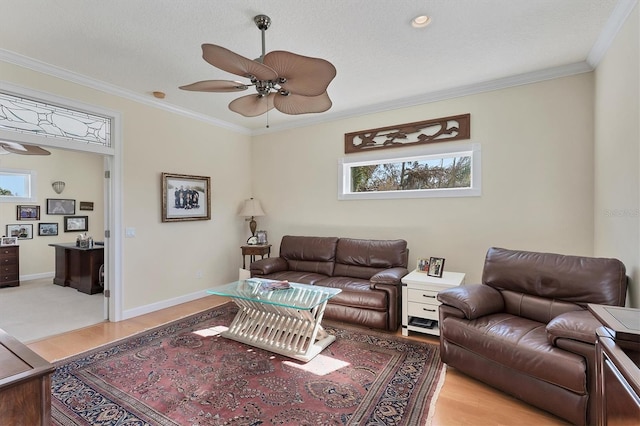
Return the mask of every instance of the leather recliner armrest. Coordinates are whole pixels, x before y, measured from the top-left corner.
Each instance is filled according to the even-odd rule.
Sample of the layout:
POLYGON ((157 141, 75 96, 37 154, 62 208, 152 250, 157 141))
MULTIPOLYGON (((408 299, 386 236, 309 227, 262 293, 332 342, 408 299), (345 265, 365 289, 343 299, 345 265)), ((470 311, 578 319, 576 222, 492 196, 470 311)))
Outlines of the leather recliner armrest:
POLYGON ((386 269, 377 273, 370 278, 370 284, 371 288, 375 288, 376 284, 400 284, 402 277, 408 274, 408 270, 406 268, 398 267, 386 269))
POLYGON ((503 311, 504 307, 504 299, 499 291, 486 285, 478 284, 466 285, 449 288, 439 292, 437 298, 442 304, 454 307, 462 311, 467 319, 471 320, 486 315, 503 311))
POLYGON ((595 345, 596 341, 596 329, 603 325, 587 310, 577 310, 558 315, 549 322, 546 327, 547 335, 549 342, 553 345, 557 346, 557 340, 563 338, 574 340, 595 345))
POLYGON ((250 266, 251 275, 266 275, 274 273, 288 270, 288 263, 284 258, 278 257, 276 258, 270 258, 262 259, 252 262, 250 266))

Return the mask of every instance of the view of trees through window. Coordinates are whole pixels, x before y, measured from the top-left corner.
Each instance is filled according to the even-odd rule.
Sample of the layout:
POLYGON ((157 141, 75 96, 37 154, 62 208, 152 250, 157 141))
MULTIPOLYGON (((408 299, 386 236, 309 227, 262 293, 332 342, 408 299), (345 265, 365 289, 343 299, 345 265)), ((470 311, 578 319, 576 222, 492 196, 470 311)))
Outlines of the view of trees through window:
POLYGON ((351 192, 370 192, 451 188, 471 188, 471 155, 459 156, 443 157, 432 159, 420 159, 412 161, 393 162, 356 166, 351 167, 351 192))

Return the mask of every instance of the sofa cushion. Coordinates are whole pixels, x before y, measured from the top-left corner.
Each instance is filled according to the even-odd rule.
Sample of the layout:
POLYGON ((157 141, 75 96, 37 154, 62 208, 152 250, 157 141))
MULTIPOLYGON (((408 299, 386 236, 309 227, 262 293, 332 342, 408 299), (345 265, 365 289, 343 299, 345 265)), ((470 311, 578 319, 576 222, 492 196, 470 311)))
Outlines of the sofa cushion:
POLYGON ((297 271, 281 271, 266 275, 253 275, 254 277, 259 278, 265 278, 275 280, 286 280, 292 283, 315 284, 321 280, 326 278, 326 275, 319 274, 311 272, 297 271))
POLYGON ((576 354, 555 347, 548 342, 545 324, 505 313, 499 313, 482 317, 471 321, 453 317, 445 318, 442 327, 446 332, 446 337, 448 341, 486 358, 530 376, 564 388, 581 395, 587 394, 586 371, 587 367, 584 358, 576 354))
POLYGON ((368 280, 374 275, 384 269, 396 267, 407 267, 407 244, 405 240, 372 240, 345 238, 340 238, 337 243, 335 260, 336 264, 333 273, 334 276, 345 276, 359 278, 368 280))
POLYGON ((294 271, 311 272, 328 276, 332 275, 334 267, 337 237, 318 237, 296 236, 284 236, 281 241, 280 250, 280 256, 287 261, 289 270, 294 271))
POLYGON ((371 289, 369 280, 346 277, 329 277, 317 281, 315 285, 332 288, 337 288, 343 291, 330 299, 330 304, 347 306, 355 308, 360 308, 387 311, 389 303, 387 299, 387 293, 383 291, 376 291, 371 289))
POLYGON ((571 302, 565 302, 561 300, 547 298, 506 290, 500 291, 504 302, 504 312, 523 317, 546 324, 554 318, 559 315, 574 311, 580 311, 584 309, 579 305, 571 302))
POLYGON ((583 307, 590 303, 623 306, 626 296, 626 274, 624 264, 616 259, 585 257, 511 250, 499 248, 490 248, 487 253, 483 271, 482 282, 495 288, 508 290, 518 293, 524 293, 550 299, 556 299, 579 304, 583 307))

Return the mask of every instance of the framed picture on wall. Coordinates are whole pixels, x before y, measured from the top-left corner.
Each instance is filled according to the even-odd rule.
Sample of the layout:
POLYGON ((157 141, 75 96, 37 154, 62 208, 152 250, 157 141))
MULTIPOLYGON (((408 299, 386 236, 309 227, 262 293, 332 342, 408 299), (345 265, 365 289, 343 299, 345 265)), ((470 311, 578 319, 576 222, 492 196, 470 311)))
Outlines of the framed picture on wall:
POLYGON ((64 219, 64 232, 88 231, 88 216, 65 216, 64 219))
POLYGON ((210 185, 210 177, 167 173, 162 173, 161 178, 162 203, 161 208, 161 218, 162 222, 203 220, 211 220, 211 215, 210 208, 211 204, 210 185))
POLYGON ((18 243, 18 238, 16 237, 2 237, 0 240, 0 246, 10 246, 17 245, 18 243))
POLYGON ((14 237, 18 239, 18 240, 31 239, 33 238, 33 224, 11 224, 6 226, 6 237, 14 237))
POLYGON ((54 236, 58 235, 58 223, 39 223, 38 226, 38 235, 41 236, 54 236))
POLYGON ((34 205, 17 205, 17 220, 40 220, 40 206, 34 205))
POLYGON ((46 213, 50 215, 75 215, 75 200, 69 199, 47 199, 47 206, 46 213))

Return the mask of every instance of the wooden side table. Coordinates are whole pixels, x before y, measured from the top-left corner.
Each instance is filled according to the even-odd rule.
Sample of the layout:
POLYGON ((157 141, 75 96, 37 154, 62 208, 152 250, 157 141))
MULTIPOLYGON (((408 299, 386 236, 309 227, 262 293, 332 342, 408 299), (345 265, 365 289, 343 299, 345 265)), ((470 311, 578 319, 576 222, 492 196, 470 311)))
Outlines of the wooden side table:
POLYGON ((428 276, 425 272, 413 271, 402 278, 402 336, 408 336, 408 331, 414 331, 439 336, 439 305, 441 304, 437 299, 438 292, 445 289, 463 284, 465 279, 465 274, 463 273, 444 271, 442 278, 428 276))
POLYGON ((55 370, 54 366, 29 349, 23 344, 0 329, 0 423, 4 425, 49 425, 51 414, 51 389, 50 374, 55 370))
POLYGON ((256 256, 260 255, 263 260, 265 256, 270 257, 271 245, 267 244, 268 245, 245 245, 241 246, 242 253, 243 259, 243 269, 246 269, 246 256, 250 256, 250 264, 256 260, 256 256))
POLYGON ((596 353, 596 389, 596 412, 594 416, 597 425, 601 426, 610 425, 626 425, 637 424, 640 419, 640 310, 631 308, 592 304, 588 304, 588 309, 605 325, 597 330, 596 353))

